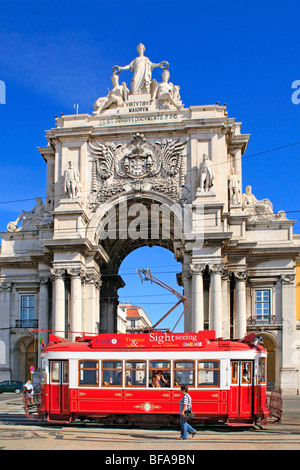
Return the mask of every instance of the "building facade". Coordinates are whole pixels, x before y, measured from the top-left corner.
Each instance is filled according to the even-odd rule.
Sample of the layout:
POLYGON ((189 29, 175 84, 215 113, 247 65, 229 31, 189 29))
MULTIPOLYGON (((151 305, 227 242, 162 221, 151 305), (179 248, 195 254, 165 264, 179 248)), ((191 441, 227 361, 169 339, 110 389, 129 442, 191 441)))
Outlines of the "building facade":
POLYGON ((138 333, 144 330, 148 330, 152 328, 152 323, 149 317, 143 308, 139 306, 132 305, 128 302, 120 302, 118 306, 118 320, 119 324, 118 333, 138 333))
POLYGON ((269 350, 269 386, 295 394, 299 388, 299 315, 296 311, 296 282, 296 268, 299 264, 300 240, 293 232, 294 221, 288 220, 283 210, 275 214, 270 199, 258 200, 255 196, 255 181, 242 192, 242 158, 250 136, 241 133, 241 123, 228 116, 225 106, 211 105, 183 107, 178 86, 171 83, 168 62, 153 63, 144 54, 146 48, 140 43, 137 56, 129 65, 113 67, 112 79, 113 88, 107 96, 98 98, 91 113, 56 117, 56 127, 46 132, 48 146, 38 148, 47 165, 46 202, 38 198, 32 210, 22 214, 14 221, 8 223, 6 232, 2 234, 2 247, 0 259, 1 328, 0 333, 0 379, 27 379, 29 366, 34 365, 38 374, 40 341, 47 343, 48 329, 72 338, 83 332, 116 332, 118 328, 118 289, 125 284, 118 271, 123 260, 133 250, 142 246, 160 245, 172 251, 176 260, 182 262, 182 272, 178 277, 189 303, 184 322, 185 331, 214 329, 218 337, 243 338, 248 331, 262 337, 269 350), (118 82, 123 70, 132 71, 131 85, 118 82))

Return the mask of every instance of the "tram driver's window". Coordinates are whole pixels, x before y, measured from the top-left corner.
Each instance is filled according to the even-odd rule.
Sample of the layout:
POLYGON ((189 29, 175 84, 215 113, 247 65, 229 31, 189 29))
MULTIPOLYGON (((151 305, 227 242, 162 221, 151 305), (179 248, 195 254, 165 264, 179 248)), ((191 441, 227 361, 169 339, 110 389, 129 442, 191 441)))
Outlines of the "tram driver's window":
POLYGON ((102 361, 102 386, 107 387, 112 387, 121 386, 122 384, 122 362, 120 361, 102 361))
POLYGON ((168 361, 150 361, 149 364, 149 378, 148 383, 149 387, 159 388, 164 387, 170 387, 170 362, 168 361))
POLYGON ((99 382, 99 362, 97 361, 79 361, 79 386, 97 386, 99 382))
POLYGON ((242 362, 242 383, 245 384, 250 384, 251 382, 251 362, 242 362))
POLYGON ((194 386, 194 378, 195 374, 194 365, 194 361, 174 361, 174 387, 178 387, 182 385, 188 385, 192 387, 194 386))
POLYGON ((126 378, 126 386, 129 387, 144 387, 146 384, 146 365, 145 361, 127 361, 126 364, 125 376, 126 378))
POLYGON ((198 386, 201 387, 219 387, 220 373, 220 365, 219 361, 199 361, 198 366, 198 386))

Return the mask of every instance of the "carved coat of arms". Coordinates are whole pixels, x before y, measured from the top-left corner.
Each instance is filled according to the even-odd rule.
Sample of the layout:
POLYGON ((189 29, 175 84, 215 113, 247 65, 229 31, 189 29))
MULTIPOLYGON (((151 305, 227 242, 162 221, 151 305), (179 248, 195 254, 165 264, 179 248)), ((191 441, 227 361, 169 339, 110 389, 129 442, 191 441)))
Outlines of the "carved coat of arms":
POLYGON ((90 142, 90 147, 93 158, 93 190, 90 199, 90 207, 95 210, 100 203, 106 201, 117 194, 129 191, 135 191, 152 190, 164 193, 176 201, 180 201, 182 194, 182 188, 185 183, 185 156, 183 152, 187 142, 178 140, 166 139, 160 142, 148 142, 143 134, 138 133, 132 136, 131 143, 117 144, 110 142, 103 144, 99 142, 90 142))

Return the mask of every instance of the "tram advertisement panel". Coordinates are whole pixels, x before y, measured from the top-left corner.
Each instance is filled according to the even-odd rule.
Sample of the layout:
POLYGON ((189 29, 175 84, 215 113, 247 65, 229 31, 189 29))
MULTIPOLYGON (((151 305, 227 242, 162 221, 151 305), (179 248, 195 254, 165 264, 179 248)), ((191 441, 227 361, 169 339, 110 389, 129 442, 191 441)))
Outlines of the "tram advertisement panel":
POLYGON ((201 347, 205 347, 208 342, 215 339, 215 332, 213 331, 207 330, 199 333, 182 333, 160 332, 155 332, 148 334, 100 334, 92 340, 90 344, 92 348, 116 349, 125 348, 154 348, 160 347, 165 348, 178 348, 201 347))

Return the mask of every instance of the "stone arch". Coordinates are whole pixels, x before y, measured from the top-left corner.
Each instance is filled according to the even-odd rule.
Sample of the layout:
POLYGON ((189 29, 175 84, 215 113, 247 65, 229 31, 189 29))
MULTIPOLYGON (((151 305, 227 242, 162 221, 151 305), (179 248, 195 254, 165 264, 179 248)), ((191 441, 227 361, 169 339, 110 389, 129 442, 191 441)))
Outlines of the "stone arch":
POLYGON ((279 362, 279 346, 277 338, 271 333, 267 332, 264 332, 256 335, 258 336, 262 335, 263 339, 264 345, 268 352, 267 367, 267 383, 268 389, 278 389, 280 381, 279 362))
POLYGON ((39 346, 38 339, 34 336, 27 335, 17 338, 13 347, 12 368, 12 380, 21 380, 26 381, 27 379, 31 379, 30 372, 30 366, 33 365, 37 371, 38 365, 38 350, 39 346))
POLYGON ((174 258, 181 262, 181 242, 184 226, 184 219, 182 207, 167 197, 153 191, 139 193, 128 193, 120 197, 116 197, 107 203, 101 204, 90 222, 88 229, 88 236, 98 243, 107 254, 108 264, 101 266, 101 277, 102 283, 100 297, 100 332, 117 332, 117 321, 118 289, 126 284, 118 273, 122 262, 128 254, 140 247, 157 245, 165 248, 174 253, 174 258))

